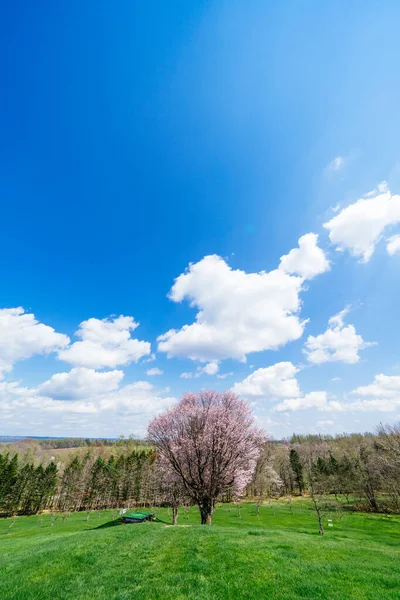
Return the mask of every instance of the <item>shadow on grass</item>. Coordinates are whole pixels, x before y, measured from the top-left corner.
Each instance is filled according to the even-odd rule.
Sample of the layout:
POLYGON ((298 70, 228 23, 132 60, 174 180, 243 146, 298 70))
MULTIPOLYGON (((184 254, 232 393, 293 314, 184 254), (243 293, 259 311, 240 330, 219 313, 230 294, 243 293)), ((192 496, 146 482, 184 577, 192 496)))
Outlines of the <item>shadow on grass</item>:
POLYGON ((153 521, 153 522, 162 523, 167 525, 171 525, 172 523, 170 521, 166 521, 162 519, 160 519, 156 517, 153 521))
POLYGON ((117 519, 104 523, 96 527, 88 528, 88 530, 106 529, 107 528, 123 525, 121 519, 117 518, 117 519))

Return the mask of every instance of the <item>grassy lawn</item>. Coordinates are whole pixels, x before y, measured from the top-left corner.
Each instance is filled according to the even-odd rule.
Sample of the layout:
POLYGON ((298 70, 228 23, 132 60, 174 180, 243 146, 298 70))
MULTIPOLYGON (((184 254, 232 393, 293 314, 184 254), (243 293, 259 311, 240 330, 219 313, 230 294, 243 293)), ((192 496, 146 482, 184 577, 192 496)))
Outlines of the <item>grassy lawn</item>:
POLYGON ((258 517, 253 504, 244 504, 239 518, 235 507, 224 505, 216 509, 213 527, 198 526, 198 512, 192 508, 188 519, 182 511, 178 527, 170 527, 166 508, 158 511, 159 522, 127 525, 113 525, 111 510, 91 515, 87 522, 85 512, 72 515, 63 523, 60 518, 52 528, 50 517, 44 515, 42 527, 38 526, 38 517, 19 517, 8 535, 9 520, 0 519, 0 598, 6 600, 131 600, 191 600, 206 600, 263 599, 290 600, 299 598, 339 600, 357 599, 384 600, 400 599, 400 518, 356 513, 349 513, 322 536, 318 535, 317 523, 305 500, 295 502, 293 516, 285 503, 274 503, 274 511, 267 505, 262 506, 258 517))

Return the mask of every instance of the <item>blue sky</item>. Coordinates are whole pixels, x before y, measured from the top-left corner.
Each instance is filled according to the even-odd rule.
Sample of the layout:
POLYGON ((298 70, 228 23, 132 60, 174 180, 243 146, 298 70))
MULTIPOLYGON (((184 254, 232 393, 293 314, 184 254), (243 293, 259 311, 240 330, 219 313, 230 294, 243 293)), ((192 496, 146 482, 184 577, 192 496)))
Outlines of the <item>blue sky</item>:
POLYGON ((213 2, 124 2, 6 3, 1 7, 0 184, 1 201, 0 242, 2 269, 0 296, 0 434, 112 436, 133 433, 143 435, 150 416, 172 404, 185 391, 205 388, 234 389, 250 401, 261 424, 276 437, 309 431, 363 431, 400 418, 400 363, 398 338, 400 235, 400 98, 398 34, 400 8, 397 3, 355 2, 213 2), (281 258, 297 247, 302 249, 280 263, 281 258))

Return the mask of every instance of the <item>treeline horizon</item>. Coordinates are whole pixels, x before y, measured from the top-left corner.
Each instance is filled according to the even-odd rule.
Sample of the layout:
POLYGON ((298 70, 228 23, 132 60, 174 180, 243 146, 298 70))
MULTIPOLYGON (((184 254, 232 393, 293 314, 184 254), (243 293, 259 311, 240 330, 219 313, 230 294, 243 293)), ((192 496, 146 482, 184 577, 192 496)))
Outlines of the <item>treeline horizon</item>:
MULTIPOLYGON (((178 506, 190 506, 190 500, 175 486, 167 481, 158 470, 156 452, 145 440, 121 437, 112 444, 97 444, 90 438, 63 438, 67 444, 83 440, 91 443, 78 446, 62 446, 72 451, 66 455, 37 459, 31 448, 12 450, 12 445, 0 445, 0 516, 34 514, 49 511, 55 515, 66 515, 72 512, 84 510, 88 512, 110 508, 132 508, 140 506, 172 506, 177 512, 178 506)), ((375 433, 334 435, 319 434, 301 435, 295 434, 288 440, 267 440, 257 463, 252 479, 240 498, 228 493, 220 501, 252 499, 259 505, 266 500, 294 495, 308 495, 328 498, 333 496, 356 509, 377 512, 400 512, 400 424, 380 426, 375 433)), ((34 448, 53 449, 52 440, 35 440, 34 448)))
POLYGON ((133 440, 136 444, 145 445, 147 444, 146 440, 139 438, 136 436, 130 436, 126 438, 122 435, 117 438, 108 438, 68 437, 57 437, 53 438, 45 436, 0 436, 0 444, 6 445, 15 444, 36 444, 44 449, 62 449, 99 446, 112 446, 120 443, 124 443, 125 439, 133 440))
MULTIPOLYGON (((123 435, 113 438, 94 437, 94 438, 75 436, 63 436, 59 437, 41 436, 6 436, 0 436, 0 444, 3 445, 26 443, 37 443, 42 449, 62 449, 98 446, 111 446, 122 443, 126 440, 132 440, 138 445, 149 445, 146 437, 135 436, 131 435, 127 437, 123 435)), ((367 432, 344 432, 332 434, 324 433, 317 433, 303 434, 293 433, 290 437, 280 438, 268 437, 268 441, 273 444, 278 444, 288 442, 292 443, 297 442, 316 440, 332 440, 356 436, 371 437, 375 435, 373 432, 365 431, 367 432)), ((3 447, 0 445, 0 452, 3 447)))

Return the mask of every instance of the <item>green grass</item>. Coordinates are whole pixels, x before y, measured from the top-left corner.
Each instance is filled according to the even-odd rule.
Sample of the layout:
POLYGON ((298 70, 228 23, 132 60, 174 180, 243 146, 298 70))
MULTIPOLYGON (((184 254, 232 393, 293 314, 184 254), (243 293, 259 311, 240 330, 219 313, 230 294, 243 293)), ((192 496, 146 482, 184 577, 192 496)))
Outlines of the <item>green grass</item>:
POLYGON ((10 534, 6 534, 10 520, 0 519, 0 598, 6 600, 195 600, 273 599, 278 600, 312 599, 347 600, 351 599, 380 600, 400 599, 400 518, 350 512, 320 537, 316 521, 305 500, 294 503, 294 515, 290 514, 287 504, 275 503, 273 512, 269 506, 262 506, 260 516, 256 516, 254 504, 243 505, 239 519, 236 508, 223 505, 216 510, 212 527, 198 525, 198 512, 192 509, 188 520, 182 511, 177 528, 168 526, 169 518, 165 509, 158 511, 159 522, 114 526, 110 510, 102 513, 100 519, 94 512, 87 523, 85 512, 72 515, 63 523, 60 518, 51 528, 50 516, 43 516, 43 526, 39 527, 37 517, 19 517, 10 534))

